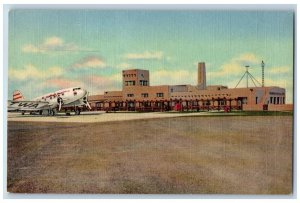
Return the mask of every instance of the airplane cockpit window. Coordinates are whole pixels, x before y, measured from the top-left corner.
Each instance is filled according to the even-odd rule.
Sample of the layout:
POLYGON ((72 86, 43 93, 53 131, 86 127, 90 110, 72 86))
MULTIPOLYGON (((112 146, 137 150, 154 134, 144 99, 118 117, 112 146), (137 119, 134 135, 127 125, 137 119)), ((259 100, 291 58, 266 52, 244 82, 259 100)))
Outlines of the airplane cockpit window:
POLYGON ((73 88, 73 91, 82 89, 80 88, 73 88))

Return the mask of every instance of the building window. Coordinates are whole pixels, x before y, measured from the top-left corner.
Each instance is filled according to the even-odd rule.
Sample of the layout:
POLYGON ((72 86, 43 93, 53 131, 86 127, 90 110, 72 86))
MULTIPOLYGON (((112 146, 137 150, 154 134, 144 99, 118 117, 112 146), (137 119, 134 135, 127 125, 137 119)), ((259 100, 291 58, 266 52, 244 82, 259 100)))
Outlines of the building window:
POLYGON ((159 97, 164 97, 164 94, 162 93, 157 93, 156 96, 159 97))
POLYGON ((135 86, 135 81, 125 81, 125 86, 135 86))
POLYGON ((256 97, 256 104, 258 104, 258 97, 256 97))
POLYGON ((134 94, 127 94, 127 97, 134 97, 134 94))
POLYGON ((149 97, 148 96, 148 93, 142 93, 141 96, 145 98, 149 97))
POLYGON ((148 86, 148 81, 146 80, 140 80, 140 86, 148 86))
POLYGON ((270 97, 270 103, 273 104, 273 97, 270 97))

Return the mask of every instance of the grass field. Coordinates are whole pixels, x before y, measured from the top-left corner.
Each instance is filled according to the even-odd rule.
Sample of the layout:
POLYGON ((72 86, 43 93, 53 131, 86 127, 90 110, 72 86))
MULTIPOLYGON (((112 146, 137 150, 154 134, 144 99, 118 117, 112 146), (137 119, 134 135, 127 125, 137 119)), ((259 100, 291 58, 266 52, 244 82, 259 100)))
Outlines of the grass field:
POLYGON ((254 116, 206 117, 186 117, 125 121, 102 123, 68 123, 8 122, 8 157, 7 188, 9 192, 24 193, 66 193, 143 194, 275 194, 290 194, 292 190, 292 130, 293 120, 292 116, 254 116))

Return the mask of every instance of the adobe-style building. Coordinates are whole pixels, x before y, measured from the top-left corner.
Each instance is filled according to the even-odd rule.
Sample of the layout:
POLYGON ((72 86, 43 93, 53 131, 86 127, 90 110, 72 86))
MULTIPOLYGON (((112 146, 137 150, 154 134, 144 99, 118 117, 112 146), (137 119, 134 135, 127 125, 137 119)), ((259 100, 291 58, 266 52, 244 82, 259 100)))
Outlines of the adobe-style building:
POLYGON ((104 95, 94 95, 89 97, 90 106, 95 110, 114 111, 157 111, 180 110, 193 110, 197 111, 220 110, 230 111, 231 110, 292 110, 294 106, 285 104, 286 96, 286 92, 284 88, 274 86, 266 87, 229 88, 223 85, 206 86, 206 71, 204 62, 200 62, 198 65, 198 83, 196 86, 188 85, 170 85, 150 86, 150 79, 148 70, 135 69, 122 71, 123 86, 121 91, 110 91, 104 92, 104 95))

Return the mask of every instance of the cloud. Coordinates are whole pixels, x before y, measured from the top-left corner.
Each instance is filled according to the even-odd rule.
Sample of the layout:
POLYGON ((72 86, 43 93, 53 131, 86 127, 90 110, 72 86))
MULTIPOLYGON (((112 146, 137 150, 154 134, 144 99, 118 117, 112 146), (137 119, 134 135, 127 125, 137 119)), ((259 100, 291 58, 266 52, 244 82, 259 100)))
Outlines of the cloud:
POLYGON ((62 75, 64 72, 62 68, 58 66, 54 66, 47 69, 47 74, 53 77, 56 77, 62 75))
POLYGON ((90 92, 90 94, 103 94, 104 92, 105 91, 120 90, 121 86, 121 80, 117 79, 116 79, 115 75, 109 76, 89 75, 85 75, 80 77, 72 78, 68 78, 63 75, 62 76, 54 78, 49 78, 43 81, 37 82, 38 86, 40 86, 46 89, 50 88, 54 90, 78 86, 83 88, 90 92))
POLYGON ((136 69, 133 65, 126 63, 122 63, 120 64, 119 64, 115 67, 122 69, 136 69))
POLYGON ((30 44, 26 44, 28 45, 24 45, 22 48, 22 52, 27 53, 43 53, 46 51, 44 50, 43 50, 34 45, 30 44))
POLYGON ((53 88, 60 89, 66 88, 79 86, 82 87, 83 85, 83 83, 82 82, 78 80, 70 79, 64 77, 61 77, 57 78, 51 78, 41 83, 43 84, 40 84, 44 87, 49 87, 53 88))
POLYGON ((47 38, 43 41, 43 43, 37 45, 31 44, 26 44, 22 46, 21 50, 25 53, 44 53, 58 51, 77 51, 78 49, 78 48, 75 44, 71 43, 65 43, 64 40, 58 37, 54 36, 47 38))
POLYGON ((9 79, 14 80, 27 80, 31 79, 35 80, 40 79, 45 79, 53 77, 57 77, 62 75, 64 71, 63 70, 61 67, 57 66, 50 67, 46 69, 42 70, 39 69, 32 64, 26 64, 23 69, 21 69, 9 68, 9 79))
POLYGON ((99 57, 95 56, 88 56, 84 58, 78 62, 72 65, 72 67, 79 68, 101 68, 106 67, 106 62, 105 64, 104 60, 99 57))
POLYGON ((260 65, 260 61, 259 61, 257 56, 251 53, 246 53, 233 58, 228 62, 222 65, 218 71, 210 72, 207 73, 207 76, 211 78, 230 77, 240 75, 244 73, 245 71, 245 66, 248 65, 251 67, 260 65))
POLYGON ((190 84, 194 84, 196 83, 197 75, 195 71, 177 70, 170 70, 163 69, 155 71, 151 73, 150 74, 150 81, 151 85, 171 85, 190 84))
POLYGON ((64 45, 64 43, 62 39, 55 36, 53 37, 47 38, 44 42, 44 46, 49 47, 60 47, 64 45))
POLYGON ((135 60, 143 59, 147 60, 151 59, 160 60, 163 58, 163 52, 159 51, 154 52, 146 51, 142 53, 129 53, 124 55, 124 56, 126 59, 135 60))
POLYGON ((41 73, 40 72, 34 65, 30 64, 24 66, 24 69, 19 70, 19 69, 10 68, 9 71, 9 78, 14 79, 21 80, 25 80, 29 78, 39 78, 41 77, 41 73))
POLYGON ((245 53, 243 54, 242 54, 238 57, 233 59, 232 61, 236 61, 237 62, 241 65, 243 66, 250 65, 248 66, 255 65, 256 65, 260 63, 260 61, 255 54, 251 53, 245 53))
POLYGON ((283 88, 289 89, 289 92, 292 93, 293 87, 293 80, 277 79, 279 78, 273 79, 268 78, 266 79, 265 80, 265 86, 277 86, 283 88))
POLYGON ((105 90, 106 91, 121 91, 122 79, 120 74, 116 74, 114 75, 109 76, 95 75, 90 75, 83 77, 83 79, 84 87, 92 94, 103 94, 105 90))
POLYGON ((267 71, 272 74, 281 74, 290 73, 292 70, 293 69, 287 66, 281 66, 279 67, 273 67, 269 68, 269 70, 264 69, 266 70, 264 71, 267 71))
POLYGON ((84 81, 87 83, 91 83, 92 85, 101 86, 108 86, 114 83, 114 81, 108 77, 101 76, 91 75, 86 77, 85 77, 84 81))
POLYGON ((233 62, 234 63, 230 63, 224 64, 222 65, 219 71, 209 72, 207 72, 207 77, 216 78, 218 78, 226 76, 228 77, 232 76, 241 75, 244 71, 245 73, 245 68, 240 65, 240 64, 233 62))

